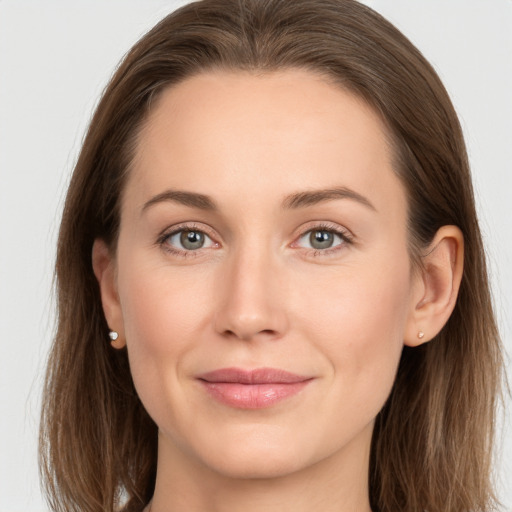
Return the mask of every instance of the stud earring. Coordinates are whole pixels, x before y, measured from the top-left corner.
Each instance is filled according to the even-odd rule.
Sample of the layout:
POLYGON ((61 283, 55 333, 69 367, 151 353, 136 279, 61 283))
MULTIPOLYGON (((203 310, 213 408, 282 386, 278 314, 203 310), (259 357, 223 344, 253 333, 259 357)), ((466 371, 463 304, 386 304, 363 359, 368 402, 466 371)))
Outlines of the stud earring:
POLYGON ((419 339, 422 339, 425 335, 425 333, 424 332, 420 330, 417 335, 419 339))
POLYGON ((115 331, 110 331, 109 333, 109 337, 111 341, 115 341, 117 340, 119 336, 117 332, 115 331))

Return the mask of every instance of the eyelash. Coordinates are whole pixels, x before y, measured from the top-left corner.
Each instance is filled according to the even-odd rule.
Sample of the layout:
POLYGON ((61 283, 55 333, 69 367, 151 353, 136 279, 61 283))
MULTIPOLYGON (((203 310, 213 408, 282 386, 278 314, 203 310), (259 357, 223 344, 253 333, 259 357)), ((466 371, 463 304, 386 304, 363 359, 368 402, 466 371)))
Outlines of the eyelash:
POLYGON ((203 233, 205 235, 213 241, 213 237, 209 230, 205 229, 204 226, 200 226, 193 223, 191 224, 184 224, 175 226, 170 232, 164 232, 157 240, 158 245, 165 251, 173 255, 184 257, 186 258, 199 256, 202 252, 201 249, 193 250, 183 250, 177 249, 166 242, 173 236, 183 231, 187 231, 203 233))
MULTIPOLYGON (((317 224, 309 226, 296 238, 297 242, 310 233, 314 231, 322 232, 323 231, 336 235, 341 239, 341 243, 332 247, 324 249, 316 249, 312 248, 308 250, 308 256, 317 257, 327 257, 336 253, 345 247, 354 243, 354 236, 347 230, 342 228, 335 224, 325 222, 317 224)), ((295 246, 296 242, 292 242, 292 247, 295 246)))
MULTIPOLYGON (((331 233, 337 236, 341 239, 342 243, 325 249, 316 249, 312 248, 307 251, 307 256, 318 257, 327 257, 337 252, 346 246, 354 243, 352 234, 346 230, 339 227, 337 224, 325 223, 316 224, 301 232, 295 239, 291 246, 296 247, 299 240, 303 239, 305 236, 313 231, 323 231, 331 233)), ((218 246, 209 230, 205 229, 204 226, 200 226, 192 223, 193 224, 184 224, 173 227, 172 231, 163 233, 157 240, 157 244, 165 251, 173 255, 187 258, 190 257, 197 257, 202 253, 202 249, 192 250, 180 250, 170 245, 167 241, 173 236, 183 231, 189 231, 202 233, 212 240, 214 245, 218 246)))

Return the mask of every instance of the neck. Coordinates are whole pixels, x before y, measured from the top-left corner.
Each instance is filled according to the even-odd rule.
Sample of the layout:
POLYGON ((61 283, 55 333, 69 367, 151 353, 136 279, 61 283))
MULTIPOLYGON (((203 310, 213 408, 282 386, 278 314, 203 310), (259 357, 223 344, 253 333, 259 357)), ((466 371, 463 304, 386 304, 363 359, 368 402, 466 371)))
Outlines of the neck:
POLYGON ((268 478, 247 478, 224 474, 206 465, 189 453, 185 453, 164 435, 159 434, 159 447, 157 476, 154 496, 151 505, 151 512, 231 512, 243 510, 247 512, 309 512, 319 510, 323 512, 371 512, 368 495, 369 448, 371 437, 371 425, 367 432, 327 458, 315 462, 309 466, 293 472, 268 478))

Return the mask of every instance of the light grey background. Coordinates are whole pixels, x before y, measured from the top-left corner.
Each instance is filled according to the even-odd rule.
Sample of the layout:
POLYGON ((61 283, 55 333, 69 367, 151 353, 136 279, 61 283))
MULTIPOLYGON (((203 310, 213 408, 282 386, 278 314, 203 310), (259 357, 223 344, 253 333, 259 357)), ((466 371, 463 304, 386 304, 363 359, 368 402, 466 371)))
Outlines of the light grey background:
MULTIPOLYGON (((51 284, 55 242, 63 196, 92 109, 117 62, 136 40, 164 15, 183 2, 158 0, 58 1, 0 0, 0 512, 35 512, 47 510, 38 486, 36 447, 40 392, 44 362, 51 338, 54 316, 51 301, 51 284)), ((483 231, 488 245, 497 312, 509 360, 512 353, 512 107, 512 0, 366 0, 369 4, 397 25, 423 52, 434 65, 447 86, 463 124, 469 149, 483 231)), ((510 409, 501 424, 499 453, 502 458, 496 469, 500 492, 506 511, 512 509, 512 429, 510 409)))

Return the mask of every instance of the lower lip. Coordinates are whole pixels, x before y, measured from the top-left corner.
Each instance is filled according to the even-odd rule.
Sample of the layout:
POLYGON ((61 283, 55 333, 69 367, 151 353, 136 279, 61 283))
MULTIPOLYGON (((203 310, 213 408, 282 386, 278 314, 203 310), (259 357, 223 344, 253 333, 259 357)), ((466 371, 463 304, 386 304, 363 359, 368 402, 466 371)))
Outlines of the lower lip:
POLYGON ((216 399, 222 403, 232 407, 243 409, 260 409, 270 407, 279 402, 298 394, 311 380, 289 383, 273 383, 249 384, 201 381, 206 390, 216 399))

